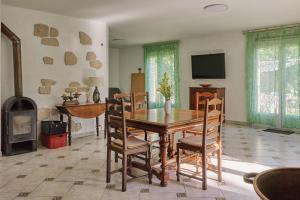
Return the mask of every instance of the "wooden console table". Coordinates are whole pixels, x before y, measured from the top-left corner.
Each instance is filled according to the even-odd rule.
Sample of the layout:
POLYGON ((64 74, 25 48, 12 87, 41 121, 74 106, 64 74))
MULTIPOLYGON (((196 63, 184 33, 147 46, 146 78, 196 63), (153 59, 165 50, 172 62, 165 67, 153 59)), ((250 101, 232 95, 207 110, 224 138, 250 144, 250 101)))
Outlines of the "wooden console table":
POLYGON ((59 110, 60 114, 60 120, 63 121, 63 114, 67 115, 68 119, 68 139, 69 145, 71 145, 72 139, 72 129, 71 131, 72 123, 72 116, 86 119, 95 118, 96 120, 96 128, 97 136, 99 136, 99 119, 98 117, 105 112, 105 103, 101 103, 93 104, 95 103, 91 103, 89 104, 69 105, 58 105, 55 107, 59 110))

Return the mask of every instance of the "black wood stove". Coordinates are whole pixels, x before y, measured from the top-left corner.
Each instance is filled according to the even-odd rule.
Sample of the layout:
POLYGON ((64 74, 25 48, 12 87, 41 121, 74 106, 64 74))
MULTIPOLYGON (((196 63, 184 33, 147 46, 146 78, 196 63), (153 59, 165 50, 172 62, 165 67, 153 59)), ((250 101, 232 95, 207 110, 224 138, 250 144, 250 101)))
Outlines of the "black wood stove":
POLYGON ((31 99, 23 96, 22 83, 22 77, 21 54, 21 43, 19 38, 7 27, 1 22, 1 33, 3 34, 11 40, 13 45, 13 52, 14 74, 14 78, 15 96, 11 97, 5 101, 2 107, 2 153, 5 155, 13 155, 37 150, 37 106, 35 102, 31 99))

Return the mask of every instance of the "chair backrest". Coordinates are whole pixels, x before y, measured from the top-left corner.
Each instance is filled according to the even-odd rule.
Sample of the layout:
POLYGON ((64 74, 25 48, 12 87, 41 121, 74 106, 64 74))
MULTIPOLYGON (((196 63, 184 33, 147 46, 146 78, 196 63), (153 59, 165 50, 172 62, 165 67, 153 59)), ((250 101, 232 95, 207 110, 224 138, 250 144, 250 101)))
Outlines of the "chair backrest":
POLYGON ((127 149, 127 130, 125 114, 125 102, 123 102, 123 100, 110 99, 106 98, 106 113, 105 111, 106 119, 105 117, 106 121, 107 132, 107 136, 108 146, 111 142, 111 138, 119 139, 123 141, 123 149, 127 149), (119 109, 114 109, 114 108, 118 108, 119 109), (114 129, 113 133, 112 129, 114 129))
POLYGON ((149 96, 148 92, 134 92, 131 94, 132 106, 132 111, 135 112, 142 110, 150 109, 149 108, 149 96))
POLYGON ((112 99, 114 94, 119 93, 121 93, 121 90, 119 88, 109 87, 109 99, 112 99))
MULTIPOLYGON (((117 100, 122 100, 124 102, 125 106, 125 110, 129 112, 132 112, 132 105, 131 101, 132 103, 131 95, 127 93, 117 93, 113 95, 113 98, 117 100)), ((115 109, 117 109, 117 107, 120 107, 116 105, 114 106, 116 106, 115 109)))
POLYGON ((206 149, 206 144, 207 140, 215 140, 216 142, 220 142, 221 140, 222 127, 223 119, 224 99, 222 98, 220 99, 216 97, 213 97, 215 98, 205 100, 204 119, 202 142, 202 147, 206 149))
POLYGON ((211 99, 217 97, 217 94, 216 93, 206 92, 196 92, 196 110, 204 110, 205 102, 206 99, 211 99))

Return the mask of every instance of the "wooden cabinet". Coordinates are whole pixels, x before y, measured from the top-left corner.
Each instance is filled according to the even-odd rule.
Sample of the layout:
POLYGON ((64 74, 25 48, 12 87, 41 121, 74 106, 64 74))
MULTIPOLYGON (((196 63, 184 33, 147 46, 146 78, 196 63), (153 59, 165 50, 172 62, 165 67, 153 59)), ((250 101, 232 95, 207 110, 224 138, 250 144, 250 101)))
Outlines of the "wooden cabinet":
MULTIPOLYGON (((225 104, 225 88, 220 88, 210 87, 204 88, 206 87, 190 87, 189 90, 190 95, 189 96, 189 102, 190 100, 189 107, 190 109, 195 110, 196 108, 196 92, 204 92, 217 93, 218 98, 224 98, 224 106, 225 104)), ((225 105, 224 107, 224 114, 225 112, 225 105)))

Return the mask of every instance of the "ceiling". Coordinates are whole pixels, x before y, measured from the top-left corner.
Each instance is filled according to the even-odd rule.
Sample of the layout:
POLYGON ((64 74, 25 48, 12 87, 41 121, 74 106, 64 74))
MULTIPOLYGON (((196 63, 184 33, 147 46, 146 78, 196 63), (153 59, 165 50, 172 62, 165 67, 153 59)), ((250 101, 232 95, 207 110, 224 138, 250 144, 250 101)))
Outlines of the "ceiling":
POLYGON ((183 38, 222 32, 235 31, 239 31, 262 27, 294 23, 300 22, 300 0, 2 0, 3 4, 44 11, 64 15, 90 19, 97 19, 105 21, 109 26, 110 42, 110 46, 115 47, 120 47, 160 41, 180 39, 183 38), (213 3, 224 3, 228 5, 229 9, 224 12, 208 12, 203 10, 203 7, 213 3), (121 40, 112 40, 114 39, 123 39, 121 40))

